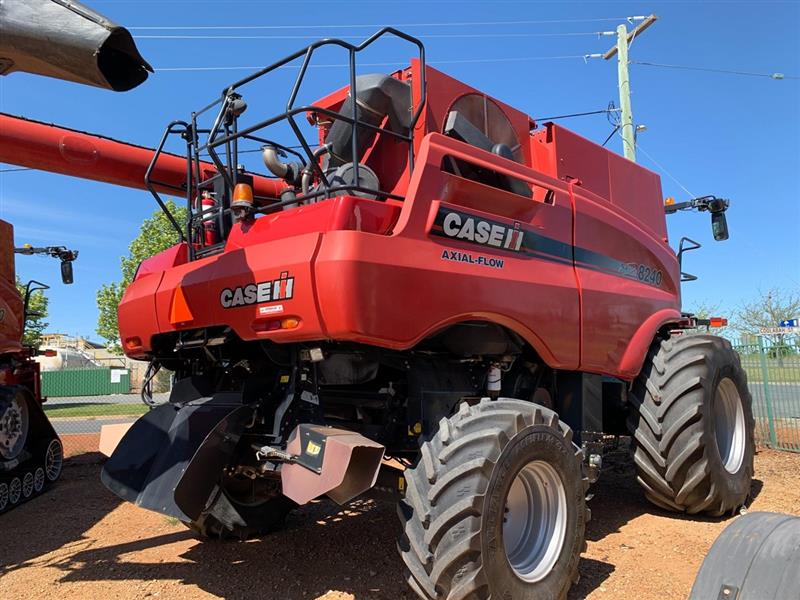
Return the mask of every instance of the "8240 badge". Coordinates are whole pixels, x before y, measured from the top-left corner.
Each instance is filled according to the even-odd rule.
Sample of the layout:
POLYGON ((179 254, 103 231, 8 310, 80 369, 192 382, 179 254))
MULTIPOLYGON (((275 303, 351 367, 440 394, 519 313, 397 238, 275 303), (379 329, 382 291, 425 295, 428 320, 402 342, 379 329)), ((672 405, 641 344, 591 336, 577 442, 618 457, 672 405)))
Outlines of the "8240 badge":
POLYGON ((620 273, 625 276, 660 288, 663 280, 663 275, 662 271, 643 264, 635 263, 623 263, 620 267, 620 273))

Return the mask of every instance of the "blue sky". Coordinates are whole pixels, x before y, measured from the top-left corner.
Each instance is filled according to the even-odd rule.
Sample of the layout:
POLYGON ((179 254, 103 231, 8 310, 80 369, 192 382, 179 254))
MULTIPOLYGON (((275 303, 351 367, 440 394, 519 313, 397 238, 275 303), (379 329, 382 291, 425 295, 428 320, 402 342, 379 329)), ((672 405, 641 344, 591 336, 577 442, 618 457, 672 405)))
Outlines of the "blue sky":
MULTIPOLYGON (((206 104, 227 84, 247 74, 247 70, 172 71, 167 68, 256 66, 268 64, 321 36, 362 39, 381 24, 397 26, 425 40, 429 63, 537 118, 600 109, 617 98, 616 62, 577 58, 585 54, 603 52, 614 43, 612 38, 595 36, 592 32, 612 30, 627 16, 656 13, 660 20, 632 45, 630 60, 800 76, 800 4, 796 2, 633 2, 415 1, 399 2, 317 1, 273 2, 249 0, 96 0, 87 4, 129 28, 169 26, 289 26, 269 29, 189 30, 132 29, 140 49, 157 73, 137 89, 121 94, 23 74, 0 77, 0 111, 155 146, 166 123, 206 104), (155 39, 142 36, 261 36, 268 39, 155 39)), ((672 242, 687 234, 705 245, 702 250, 686 255, 685 268, 701 278, 684 286, 684 307, 690 309, 699 302, 720 303, 723 315, 771 286, 800 289, 800 80, 751 77, 631 65, 634 119, 648 128, 640 137, 640 163, 661 173, 664 193, 679 200, 710 193, 731 199, 729 242, 714 243, 706 214, 684 213, 667 218, 672 242)), ((60 285, 57 260, 21 256, 17 262, 19 275, 52 283, 50 329, 97 338, 95 292, 102 283, 119 278, 119 260, 138 231, 138 224, 156 208, 151 196, 143 192, 34 171, 0 173, 0 216, 16 225, 16 243, 64 244, 81 250, 72 287, 60 285)), ((251 116, 274 114, 284 102, 295 73, 285 70, 247 97, 251 116)), ((345 83, 343 69, 314 69, 302 93, 310 100, 345 83)), ((601 143, 612 130, 604 114, 560 121, 565 126, 601 143)), ((364 61, 405 63, 412 53, 405 46, 389 43, 364 57, 364 61)), ((321 64, 341 63, 341 56, 320 56, 321 64)), ((618 137, 608 143, 615 151, 622 151, 618 137)))

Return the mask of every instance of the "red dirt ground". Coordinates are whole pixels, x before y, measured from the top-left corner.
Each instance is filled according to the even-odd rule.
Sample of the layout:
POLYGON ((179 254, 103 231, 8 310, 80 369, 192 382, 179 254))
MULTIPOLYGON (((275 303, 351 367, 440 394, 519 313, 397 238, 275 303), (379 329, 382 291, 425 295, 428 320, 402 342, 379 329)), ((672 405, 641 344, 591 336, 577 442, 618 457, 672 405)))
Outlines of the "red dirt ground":
MULTIPOLYGON (((200 543, 181 524, 120 501, 99 483, 99 466, 80 459, 67 466, 62 480, 52 491, 0 517, 4 541, 0 549, 0 596, 5 600, 49 598, 91 600, 157 598, 205 599, 211 598, 295 600, 411 600, 394 543, 399 527, 392 502, 377 500, 360 500, 343 509, 325 501, 306 506, 291 516, 286 531, 243 543, 200 543)), ((588 546, 580 565, 581 580, 570 593, 570 599, 685 599, 706 551, 730 520, 688 518, 659 511, 647 503, 635 483, 628 461, 613 464, 590 491, 593 519, 587 529, 588 546)), ((800 514, 800 455, 764 450, 757 454, 752 509, 800 514)))

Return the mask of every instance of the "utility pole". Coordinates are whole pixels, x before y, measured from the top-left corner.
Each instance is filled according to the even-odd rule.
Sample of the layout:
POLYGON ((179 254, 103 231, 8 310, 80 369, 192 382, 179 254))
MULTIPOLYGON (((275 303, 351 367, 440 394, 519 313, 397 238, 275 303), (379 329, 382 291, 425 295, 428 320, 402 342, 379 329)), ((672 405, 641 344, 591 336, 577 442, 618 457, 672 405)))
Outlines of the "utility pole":
MULTIPOLYGON (((633 121, 630 93, 630 82, 628 68, 628 45, 657 20, 655 13, 645 17, 634 17, 629 20, 640 20, 641 22, 629 33, 625 24, 619 25, 616 30, 617 44, 601 56, 607 61, 617 55, 618 71, 618 83, 621 114, 620 133, 623 140, 623 146, 624 156, 631 161, 636 162, 635 135, 635 127, 633 121)), ((603 32, 608 35, 614 35, 614 32, 603 32)), ((599 55, 587 55, 587 57, 599 57, 599 55)))

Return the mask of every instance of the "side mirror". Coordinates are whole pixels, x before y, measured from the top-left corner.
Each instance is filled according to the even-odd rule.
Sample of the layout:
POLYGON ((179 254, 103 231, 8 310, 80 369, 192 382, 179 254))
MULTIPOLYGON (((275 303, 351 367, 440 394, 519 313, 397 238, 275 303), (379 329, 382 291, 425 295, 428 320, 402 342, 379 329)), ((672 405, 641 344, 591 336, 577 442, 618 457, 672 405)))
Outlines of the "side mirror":
POLYGON ((718 212, 711 212, 711 219, 713 237, 717 241, 723 241, 729 239, 729 234, 725 212, 720 211, 718 212))
POLYGON ((71 261, 62 260, 61 265, 61 276, 63 284, 73 284, 73 266, 71 261))

